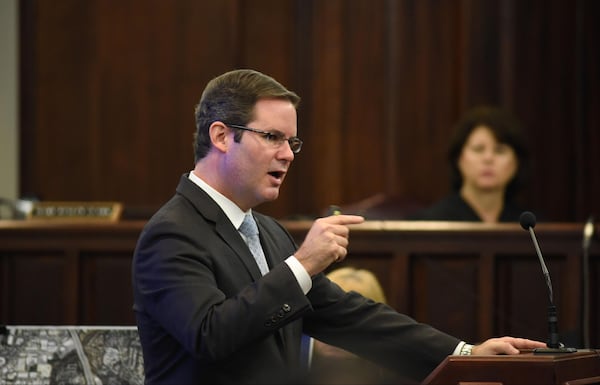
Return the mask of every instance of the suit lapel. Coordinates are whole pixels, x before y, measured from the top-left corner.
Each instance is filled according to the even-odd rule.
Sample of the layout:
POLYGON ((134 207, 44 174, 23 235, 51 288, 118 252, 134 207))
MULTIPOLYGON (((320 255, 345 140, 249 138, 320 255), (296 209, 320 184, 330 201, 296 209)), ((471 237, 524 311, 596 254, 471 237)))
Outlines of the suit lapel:
POLYGON ((176 191, 189 200, 199 213, 208 221, 213 222, 217 233, 221 238, 235 253, 240 259, 254 280, 259 279, 262 275, 254 258, 247 245, 239 233, 234 227, 229 219, 222 210, 210 196, 199 187, 189 180, 188 174, 184 174, 181 178, 176 191))
POLYGON ((223 214, 220 219, 216 224, 216 230, 220 237, 231 247, 241 260, 254 279, 262 278, 262 274, 254 258, 247 245, 237 230, 233 226, 227 217, 223 214))

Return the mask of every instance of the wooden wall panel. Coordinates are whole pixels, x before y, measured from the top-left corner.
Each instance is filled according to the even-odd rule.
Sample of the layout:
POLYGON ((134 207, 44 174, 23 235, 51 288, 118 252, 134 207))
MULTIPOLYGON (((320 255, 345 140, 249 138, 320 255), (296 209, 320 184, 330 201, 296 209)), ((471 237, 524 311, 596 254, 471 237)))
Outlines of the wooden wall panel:
MULTIPOLYGON (((495 315, 499 334, 520 336, 531 335, 531 331, 536 330, 532 338, 547 338, 547 331, 534 326, 548 323, 548 291, 541 270, 539 262, 535 256, 508 256, 501 258, 498 264, 498 300, 500 312, 495 315), (529 310, 525 313, 523 309, 529 310)), ((555 304, 560 311, 559 317, 569 314, 564 299, 559 296, 561 284, 559 285, 561 278, 560 270, 556 266, 564 266, 564 261, 547 261, 548 267, 551 272, 555 294, 555 304)), ((565 329, 566 322, 561 329, 562 335, 568 335, 572 339, 574 331, 565 329)), ((564 323, 564 319, 559 319, 560 324, 564 323)))
POLYGON ((122 325, 134 324, 132 307, 131 272, 131 259, 136 242, 144 222, 130 222, 117 224, 101 223, 64 222, 60 220, 56 222, 16 221, 0 221, 0 263, 3 275, 0 310, 0 322, 10 324, 59 325, 78 324, 96 325, 104 323, 122 325))
POLYGON ((78 300, 77 261, 62 250, 57 249, 53 250, 40 250, 36 252, 30 252, 19 250, 4 255, 7 271, 6 298, 6 314, 10 314, 10 318, 3 317, 8 323, 12 319, 16 319, 25 324, 66 324, 77 322, 77 306, 78 300))
MULTIPOLYGON (((406 224, 409 231, 394 232, 392 223, 383 223, 379 227, 375 221, 352 231, 348 257, 341 265, 366 266, 375 271, 384 284, 389 302, 399 310, 424 322, 431 323, 450 333, 481 340, 490 336, 510 334, 543 339, 547 337, 548 292, 537 256, 529 237, 520 227, 501 226, 490 234, 485 231, 431 232, 438 224, 406 224), (364 264, 370 255, 378 257, 371 259, 369 265, 364 264), (369 232, 366 227, 383 231, 369 232)), ((540 224, 536 232, 549 269, 554 289, 554 300, 558 310, 560 334, 566 344, 582 346, 582 327, 581 278, 573 278, 583 274, 578 225, 566 225, 574 231, 570 236, 549 230, 555 226, 540 224)), ((597 251, 591 251, 591 285, 597 284, 597 251)), ((591 340, 597 336, 596 310, 590 310, 591 340)), ((288 228, 301 240, 300 226, 288 223, 288 228)), ((591 289, 591 307, 598 305, 596 289, 591 289)), ((448 227, 441 226, 447 230, 464 224, 453 224, 448 227)))
POLYGON ((345 72, 339 69, 345 67, 344 22, 344 0, 332 0, 330 1, 307 1, 298 6, 299 22, 297 41, 297 58, 301 64, 297 65, 301 80, 297 85, 298 91, 303 99, 300 106, 298 130, 305 143, 301 154, 296 157, 289 176, 298 181, 295 189, 288 189, 283 192, 294 196, 297 208, 291 213, 306 216, 316 216, 326 205, 343 201, 345 197, 345 183, 342 156, 347 150, 344 145, 345 135, 349 129, 345 125, 345 103, 341 95, 345 94, 345 72), (313 183, 316 181, 326 181, 326 183, 313 183))
POLYGON ((357 0, 346 1, 343 16, 344 37, 342 44, 344 48, 343 59, 343 74, 344 86, 342 90, 343 106, 342 124, 340 128, 340 138, 336 144, 341 147, 341 168, 338 172, 342 175, 343 184, 348 190, 344 192, 343 199, 350 202, 359 200, 380 191, 384 188, 385 164, 385 148, 380 140, 386 137, 386 51, 385 38, 386 10, 382 2, 367 2, 357 0), (363 175, 369 175, 368 183, 364 183, 363 175))
POLYGON ((515 2, 516 39, 513 43, 516 57, 514 82, 519 88, 515 95, 515 109, 529 130, 529 136, 534 148, 532 173, 535 183, 530 184, 529 197, 547 212, 550 217, 570 218, 576 210, 576 190, 579 182, 575 180, 577 167, 576 153, 587 150, 575 141, 581 127, 576 126, 576 111, 578 102, 576 87, 577 70, 576 50, 582 48, 573 42, 577 42, 576 6, 562 2, 552 2, 546 7, 536 7, 524 2, 515 2), (554 157, 556 161, 547 160, 554 157))
POLYGON ((396 39, 397 63, 390 71, 397 71, 394 85, 397 95, 397 104, 388 106, 395 114, 394 159, 396 163, 397 176, 393 193, 409 197, 420 202, 427 203, 441 197, 448 189, 448 182, 445 157, 445 149, 451 134, 452 124, 460 110, 458 104, 461 91, 461 85, 458 77, 462 58, 457 50, 460 46, 460 9, 457 2, 399 2, 395 20, 397 35, 396 39))
MULTIPOLYGON (((600 181, 596 167, 600 162, 600 107, 600 94, 599 90, 600 78, 600 50, 594 48, 600 46, 600 23, 596 22, 599 14, 600 5, 597 1, 588 0, 582 2, 583 6, 578 8, 576 18, 577 16, 579 31, 578 36, 581 40, 579 44, 575 59, 577 64, 577 91, 576 113, 573 119, 576 126, 581 128, 577 142, 577 168, 573 171, 577 175, 574 187, 578 193, 576 197, 576 210, 580 218, 591 214, 600 217, 599 199, 600 181)), ((596 323, 600 325, 600 320, 596 323)))
POLYGON ((151 212, 172 195, 179 176, 192 168, 193 110, 208 79, 233 68, 250 67, 269 73, 303 97, 299 115, 299 133, 306 142, 302 153, 298 155, 277 202, 266 203, 260 210, 277 217, 314 217, 331 203, 348 204, 382 193, 428 204, 448 192, 446 148, 454 123, 465 109, 479 103, 494 103, 513 109, 527 127, 534 163, 530 186, 523 196, 528 206, 550 221, 584 221, 591 213, 600 216, 600 176, 593 166, 600 161, 599 112, 598 47, 600 4, 589 0, 480 1, 390 0, 243 0, 179 1, 175 2, 128 0, 117 2, 64 0, 58 4, 37 0, 21 1, 21 193, 49 200, 119 200, 129 208, 148 208, 151 212))
POLYGON ((81 324, 112 325, 118 325, 122 324, 135 325, 135 316, 132 309, 133 303, 133 294, 131 282, 131 266, 132 250, 127 252, 99 253, 81 253, 81 290, 82 294, 79 318, 81 324))
MULTIPOLYGON (((506 224, 494 226, 464 223, 426 223, 395 221, 388 222, 370 221, 353 228, 348 257, 342 262, 329 267, 352 266, 372 270, 382 284, 390 305, 399 311, 455 335, 474 341, 507 334, 539 339, 547 338, 548 291, 530 237, 517 225, 506 224)), ((5 279, 0 296, 0 321, 10 324, 68 324, 95 325, 104 324, 133 325, 131 281, 131 258, 143 221, 108 224, 54 223, 31 223, 20 221, 0 221, 0 261, 5 279)), ((585 270, 581 264, 579 226, 572 224, 552 223, 538 226, 538 237, 551 276, 558 313, 560 337, 567 344, 582 347, 582 284, 585 270)), ((590 250, 590 339, 593 347, 598 345, 598 293, 600 250, 594 241, 590 250)), ((284 225, 299 243, 308 229, 309 221, 285 221, 284 225)))
POLYGON ((414 254, 412 263, 413 267, 411 287, 411 297, 413 301, 412 315, 418 320, 432 325, 442 330, 470 341, 476 341, 479 336, 477 320, 479 296, 478 279, 478 255, 460 254, 456 255, 448 254, 414 254))
MULTIPOLYGON (((548 292, 535 251, 528 234, 517 225, 508 224, 492 225, 463 223, 388 221, 371 221, 353 227, 347 259, 329 268, 351 266, 372 270, 380 281, 390 305, 399 311, 447 332, 474 342, 506 334, 545 340, 547 336, 548 316, 548 292)), ((3 280, 0 295, 0 322, 8 324, 67 325, 133 325, 131 278, 131 257, 144 221, 97 224, 0 221, 0 263, 3 280)), ((585 272, 580 254, 580 228, 577 224, 550 223, 537 226, 538 237, 551 277, 558 314, 558 330, 563 343, 578 347, 583 347, 583 279, 585 272)), ((589 321, 591 347, 598 346, 600 249, 594 240, 590 252, 590 304, 589 321)), ((299 243, 308 231, 309 221, 285 221, 284 225, 299 243)))

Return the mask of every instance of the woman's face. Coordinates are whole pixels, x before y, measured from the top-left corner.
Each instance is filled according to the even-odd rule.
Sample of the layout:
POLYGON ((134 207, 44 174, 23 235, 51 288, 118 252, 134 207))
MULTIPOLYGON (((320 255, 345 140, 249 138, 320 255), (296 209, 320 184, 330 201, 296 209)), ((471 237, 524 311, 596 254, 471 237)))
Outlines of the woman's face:
POLYGON ((467 139, 458 161, 458 167, 461 173, 463 180, 463 187, 469 188, 482 191, 504 191, 517 172, 518 166, 518 160, 516 155, 514 149, 507 144, 498 142, 493 133, 487 126, 479 125, 473 130, 467 139))

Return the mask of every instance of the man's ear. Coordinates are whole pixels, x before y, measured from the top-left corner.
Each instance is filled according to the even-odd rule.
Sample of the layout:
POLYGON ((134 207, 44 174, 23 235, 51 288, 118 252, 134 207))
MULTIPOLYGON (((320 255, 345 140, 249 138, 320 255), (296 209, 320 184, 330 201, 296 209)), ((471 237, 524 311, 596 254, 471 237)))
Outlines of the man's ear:
POLYGON ((209 135, 211 139, 212 145, 218 150, 223 152, 227 151, 231 139, 229 135, 230 129, 223 123, 219 121, 214 121, 209 128, 209 135))

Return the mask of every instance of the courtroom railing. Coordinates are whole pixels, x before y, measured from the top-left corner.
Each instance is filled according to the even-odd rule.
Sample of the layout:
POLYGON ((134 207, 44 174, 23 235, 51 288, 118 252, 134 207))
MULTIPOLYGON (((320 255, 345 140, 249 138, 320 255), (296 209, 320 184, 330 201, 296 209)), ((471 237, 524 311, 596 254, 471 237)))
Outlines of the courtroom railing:
MULTIPOLYGON (((530 236, 517 224, 493 224, 446 222, 369 221, 352 227, 348 257, 344 262, 332 266, 352 265, 372 270, 382 283, 389 303, 398 310, 462 338, 475 342, 492 336, 509 334, 539 339, 547 338, 547 316, 548 292, 530 236)), ((0 323, 9 324, 97 325, 102 324, 133 325, 131 285, 131 256, 145 221, 124 221, 112 223, 34 221, 0 221, 0 323)), ((550 272, 559 319, 559 332, 564 343, 580 347, 582 337, 583 279, 589 277, 590 291, 589 304, 590 346, 600 346, 600 300, 599 296, 600 248, 596 239, 591 244, 589 264, 585 269, 582 262, 583 223, 539 223, 535 229, 540 246, 550 272)), ((312 221, 282 221, 297 242, 301 243, 312 221)))
MULTIPOLYGON (((548 335, 548 290, 530 235, 517 224, 491 224, 463 222, 370 221, 353 227, 350 233, 349 255, 342 264, 366 268, 374 271, 382 283, 389 302, 398 310, 450 333, 472 341, 480 341, 490 337, 508 334, 545 340, 548 335)), ((589 266, 583 266, 582 249, 583 223, 539 223, 535 229, 540 247, 549 269, 554 291, 554 301, 558 308, 559 332, 563 342, 582 347, 583 284, 585 278, 589 280, 589 321, 591 346, 597 346, 600 332, 600 304, 598 279, 600 270, 600 247, 596 241, 591 244, 589 266)), ((312 222, 285 222, 286 226, 297 242, 301 242, 312 222)))

